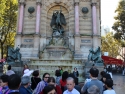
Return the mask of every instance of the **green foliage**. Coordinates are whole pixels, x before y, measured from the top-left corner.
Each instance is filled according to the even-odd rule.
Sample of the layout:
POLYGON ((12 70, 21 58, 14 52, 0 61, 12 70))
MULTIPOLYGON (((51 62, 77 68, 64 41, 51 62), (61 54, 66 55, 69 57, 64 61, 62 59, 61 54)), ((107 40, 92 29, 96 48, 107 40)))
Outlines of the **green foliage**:
POLYGON ((17 14, 18 5, 17 4, 17 0, 0 0, 0 44, 2 57, 0 58, 3 58, 3 54, 6 54, 7 52, 7 46, 14 46, 14 39, 16 30, 17 14))
POLYGON ((113 36, 115 39, 119 40, 123 39, 121 38, 123 34, 120 32, 116 32, 113 36))
POLYGON ((112 27, 117 32, 117 34, 115 34, 116 36, 115 37, 116 37, 116 39, 120 39, 121 38, 121 36, 119 36, 125 33, 125 1, 120 1, 119 4, 116 10, 115 11, 117 13, 117 16, 114 17, 115 20, 117 21, 113 25, 112 27), (117 35, 118 35, 118 36, 117 35), (117 36, 117 37, 116 36, 117 36))
POLYGON ((113 33, 109 32, 106 36, 101 38, 102 46, 101 48, 102 52, 109 52, 109 56, 114 57, 115 57, 120 54, 119 53, 118 51, 121 46, 121 42, 120 42, 113 37, 113 33))

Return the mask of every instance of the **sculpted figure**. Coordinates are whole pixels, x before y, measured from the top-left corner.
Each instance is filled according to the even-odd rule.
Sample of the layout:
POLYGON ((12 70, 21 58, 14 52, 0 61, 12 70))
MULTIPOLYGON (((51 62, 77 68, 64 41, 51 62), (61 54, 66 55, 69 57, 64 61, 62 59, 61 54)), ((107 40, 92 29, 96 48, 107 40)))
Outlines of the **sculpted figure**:
POLYGON ((94 63, 103 63, 103 61, 101 57, 101 51, 99 46, 95 51, 92 49, 89 50, 88 61, 94 61, 94 63))
POLYGON ((53 30, 52 36, 59 36, 63 35, 64 31, 63 24, 65 27, 66 23, 65 16, 63 15, 62 10, 57 10, 53 12, 52 19, 50 25, 53 30))
POLYGON ((15 50, 11 47, 8 47, 8 53, 7 62, 10 63, 8 62, 13 62, 14 64, 15 60, 19 60, 21 63, 21 53, 19 52, 20 50, 21 49, 17 47, 15 50))

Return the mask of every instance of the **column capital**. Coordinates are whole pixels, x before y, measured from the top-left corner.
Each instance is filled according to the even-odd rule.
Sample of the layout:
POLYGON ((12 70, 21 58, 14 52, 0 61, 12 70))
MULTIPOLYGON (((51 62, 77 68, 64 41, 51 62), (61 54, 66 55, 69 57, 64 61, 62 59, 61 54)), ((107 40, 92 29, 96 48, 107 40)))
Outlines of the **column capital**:
POLYGON ((26 5, 25 0, 19 0, 18 3, 19 1, 19 5, 25 5, 25 3, 26 5))
POLYGON ((96 6, 98 4, 94 2, 90 4, 93 6, 96 6))
POLYGON ((74 5, 76 5, 74 6, 79 5, 79 0, 74 0, 74 5))
POLYGON ((38 5, 42 5, 42 4, 41 0, 37 0, 36 3, 38 5))

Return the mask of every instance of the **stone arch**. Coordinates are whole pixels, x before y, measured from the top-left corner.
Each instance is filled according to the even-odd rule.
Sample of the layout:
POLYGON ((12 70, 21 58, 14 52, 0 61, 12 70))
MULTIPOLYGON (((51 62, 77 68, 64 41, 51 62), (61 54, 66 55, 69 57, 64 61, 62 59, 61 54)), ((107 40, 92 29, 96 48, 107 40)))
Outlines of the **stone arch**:
POLYGON ((41 20, 42 18, 41 23, 42 21, 41 26, 41 33, 43 33, 47 35, 47 27, 46 26, 48 25, 47 20, 48 22, 47 18, 48 20, 47 14, 49 10, 50 9, 55 6, 61 6, 67 9, 68 13, 68 23, 70 23, 66 26, 68 26, 68 30, 74 32, 73 29, 74 31, 74 25, 73 27, 74 19, 74 2, 72 1, 64 0, 66 1, 62 1, 59 3, 52 2, 48 1, 49 2, 43 1, 42 9, 42 13, 41 18, 42 16, 41 20))
POLYGON ((59 5, 65 7, 68 11, 69 12, 73 10, 73 6, 70 1, 70 4, 67 2, 64 3, 62 2, 58 4, 54 2, 55 3, 49 3, 48 5, 44 6, 45 11, 48 12, 48 11, 51 7, 59 5))
POLYGON ((68 11, 69 12, 75 9, 74 8, 73 6, 75 5, 70 2, 66 1, 67 2, 54 3, 56 2, 48 2, 48 4, 44 3, 44 6, 43 7, 46 13, 44 14, 47 14, 48 10, 52 7, 58 5, 60 5, 66 8, 68 11))

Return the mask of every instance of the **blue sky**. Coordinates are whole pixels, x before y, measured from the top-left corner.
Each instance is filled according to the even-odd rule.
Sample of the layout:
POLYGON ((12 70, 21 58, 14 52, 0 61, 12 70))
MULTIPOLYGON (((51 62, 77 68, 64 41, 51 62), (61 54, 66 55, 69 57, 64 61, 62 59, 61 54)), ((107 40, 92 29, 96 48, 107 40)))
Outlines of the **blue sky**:
POLYGON ((114 12, 118 5, 119 0, 101 0, 101 25, 109 26, 111 28, 115 20, 114 21, 114 16, 117 14, 114 12))

